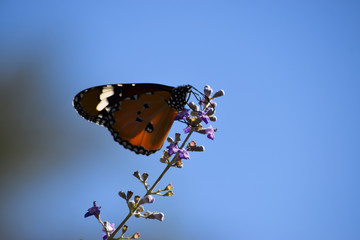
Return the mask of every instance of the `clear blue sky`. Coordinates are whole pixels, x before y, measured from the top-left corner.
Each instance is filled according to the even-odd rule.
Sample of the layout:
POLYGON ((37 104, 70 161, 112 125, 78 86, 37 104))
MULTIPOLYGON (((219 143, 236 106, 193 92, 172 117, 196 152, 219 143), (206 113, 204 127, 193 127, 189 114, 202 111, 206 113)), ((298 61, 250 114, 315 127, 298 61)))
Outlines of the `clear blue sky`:
MULTIPOLYGON (((153 180, 164 167, 159 161, 161 153, 146 157, 135 155, 114 142, 106 129, 87 122, 74 111, 71 103, 75 93, 92 86, 111 83, 160 83, 173 86, 190 84, 200 89, 207 84, 216 90, 225 89, 226 96, 218 100, 215 142, 199 135, 194 137, 197 142, 205 145, 206 153, 193 153, 182 169, 172 169, 160 186, 173 183, 175 195, 170 198, 157 198, 155 204, 149 205, 149 210, 165 212, 164 223, 142 219, 130 219, 129 232, 139 231, 145 239, 194 239, 301 240, 305 239, 360 240, 360 173, 360 3, 356 1, 144 1, 5 1, 0 2, 0 62, 1 150, 0 239, 101 239, 102 232, 94 219, 84 219, 83 215, 95 199, 101 207, 104 220, 119 223, 126 214, 125 204, 117 195, 118 191, 134 190, 141 195, 143 190, 131 173, 147 171, 153 180)), ((170 134, 181 131, 182 125, 176 124, 170 134)))

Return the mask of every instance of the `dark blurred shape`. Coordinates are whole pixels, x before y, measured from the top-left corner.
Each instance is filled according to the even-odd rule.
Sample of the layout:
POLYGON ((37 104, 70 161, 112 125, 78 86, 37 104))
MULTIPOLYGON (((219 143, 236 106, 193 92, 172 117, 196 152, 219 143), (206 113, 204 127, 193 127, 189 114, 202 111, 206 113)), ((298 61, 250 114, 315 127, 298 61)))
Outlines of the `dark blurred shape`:
POLYGON ((3 191, 7 190, 17 184, 19 184, 30 176, 42 171, 52 164, 52 155, 60 153, 59 148, 59 144, 64 143, 65 132, 61 131, 62 127, 57 125, 60 121, 53 121, 54 117, 59 117, 51 106, 51 100, 48 92, 43 85, 44 81, 43 76, 43 69, 45 65, 41 58, 30 58, 27 60, 15 63, 8 68, 0 71, 0 105, 1 109, 0 128, 0 186, 3 191))

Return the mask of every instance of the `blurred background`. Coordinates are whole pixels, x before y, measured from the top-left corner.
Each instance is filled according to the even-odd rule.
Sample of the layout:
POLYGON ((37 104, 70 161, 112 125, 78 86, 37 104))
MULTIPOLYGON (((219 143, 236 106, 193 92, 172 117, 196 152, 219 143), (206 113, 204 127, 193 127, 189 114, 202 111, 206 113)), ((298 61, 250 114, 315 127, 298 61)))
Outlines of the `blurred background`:
MULTIPOLYGON (((192 138, 199 144, 206 145, 205 153, 193 153, 182 169, 171 169, 159 186, 163 187, 171 182, 175 188, 173 197, 157 197, 155 203, 146 206, 148 210, 165 212, 164 222, 132 218, 129 222, 129 235, 138 231, 144 239, 242 239, 246 240, 315 239, 360 239, 360 173, 360 78, 360 3, 356 1, 226 1, 160 1, 44 1, 2 0, 0 4, 0 171, 0 222, 0 239, 101 239, 101 228, 94 218, 82 217, 95 199, 102 208, 102 219, 118 224, 127 214, 125 203, 117 194, 119 190, 143 194, 143 188, 132 175, 133 171, 148 172, 150 184, 165 167, 159 161, 162 152, 146 157, 136 155, 117 144, 106 129, 84 120, 72 108, 72 99, 79 91, 93 86, 112 83, 158 83, 174 86, 190 84, 199 89, 208 84, 215 90, 224 89, 227 96, 218 99, 217 122, 211 125, 218 128, 214 142, 201 135, 192 138)), ((170 134, 182 131, 183 125, 175 122, 170 134)))

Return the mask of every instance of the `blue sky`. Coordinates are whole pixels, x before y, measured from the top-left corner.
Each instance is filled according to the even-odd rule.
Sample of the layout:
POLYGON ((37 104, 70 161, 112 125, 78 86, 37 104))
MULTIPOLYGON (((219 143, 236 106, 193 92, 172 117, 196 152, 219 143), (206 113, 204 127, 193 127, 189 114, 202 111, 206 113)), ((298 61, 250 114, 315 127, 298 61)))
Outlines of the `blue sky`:
MULTIPOLYGON (((155 203, 148 206, 149 210, 165 212, 165 222, 136 219, 129 220, 129 232, 140 232, 144 239, 242 239, 247 240, 312 239, 360 239, 359 175, 360 163, 360 100, 360 41, 359 16, 360 4, 356 1, 116 1, 40 1, 1 1, 0 6, 0 83, 2 115, 1 122, 1 218, 0 235, 2 239, 101 239, 101 229, 94 219, 84 219, 83 215, 94 199, 102 205, 102 218, 118 224, 127 213, 124 202, 117 196, 117 192, 131 190, 143 195, 143 189, 131 175, 134 171, 147 172, 155 179, 164 166, 159 162, 160 153, 146 157, 133 154, 114 142, 106 129, 87 122, 76 113, 71 104, 73 98, 79 91, 92 86, 113 83, 158 83, 174 86, 190 84, 199 89, 208 84, 215 90, 224 89, 227 96, 218 99, 217 122, 212 125, 218 128, 214 142, 203 136, 194 136, 194 140, 206 146, 205 153, 193 153, 182 169, 172 169, 160 185, 173 184, 175 195, 170 198, 157 197, 155 203)), ((174 124, 170 134, 182 131, 182 124, 174 124)))

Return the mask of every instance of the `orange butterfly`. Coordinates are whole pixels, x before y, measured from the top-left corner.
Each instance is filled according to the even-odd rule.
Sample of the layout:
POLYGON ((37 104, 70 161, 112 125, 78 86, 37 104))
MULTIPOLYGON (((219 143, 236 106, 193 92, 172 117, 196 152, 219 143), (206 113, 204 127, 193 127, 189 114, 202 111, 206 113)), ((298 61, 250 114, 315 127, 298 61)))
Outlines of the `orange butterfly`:
POLYGON ((174 87, 157 84, 115 84, 94 87, 82 91, 76 95, 73 101, 74 107, 79 114, 86 119, 108 128, 115 140, 126 148, 138 154, 150 155, 161 149, 164 142, 178 112, 183 110, 188 101, 188 95, 193 87, 189 85, 174 87))

